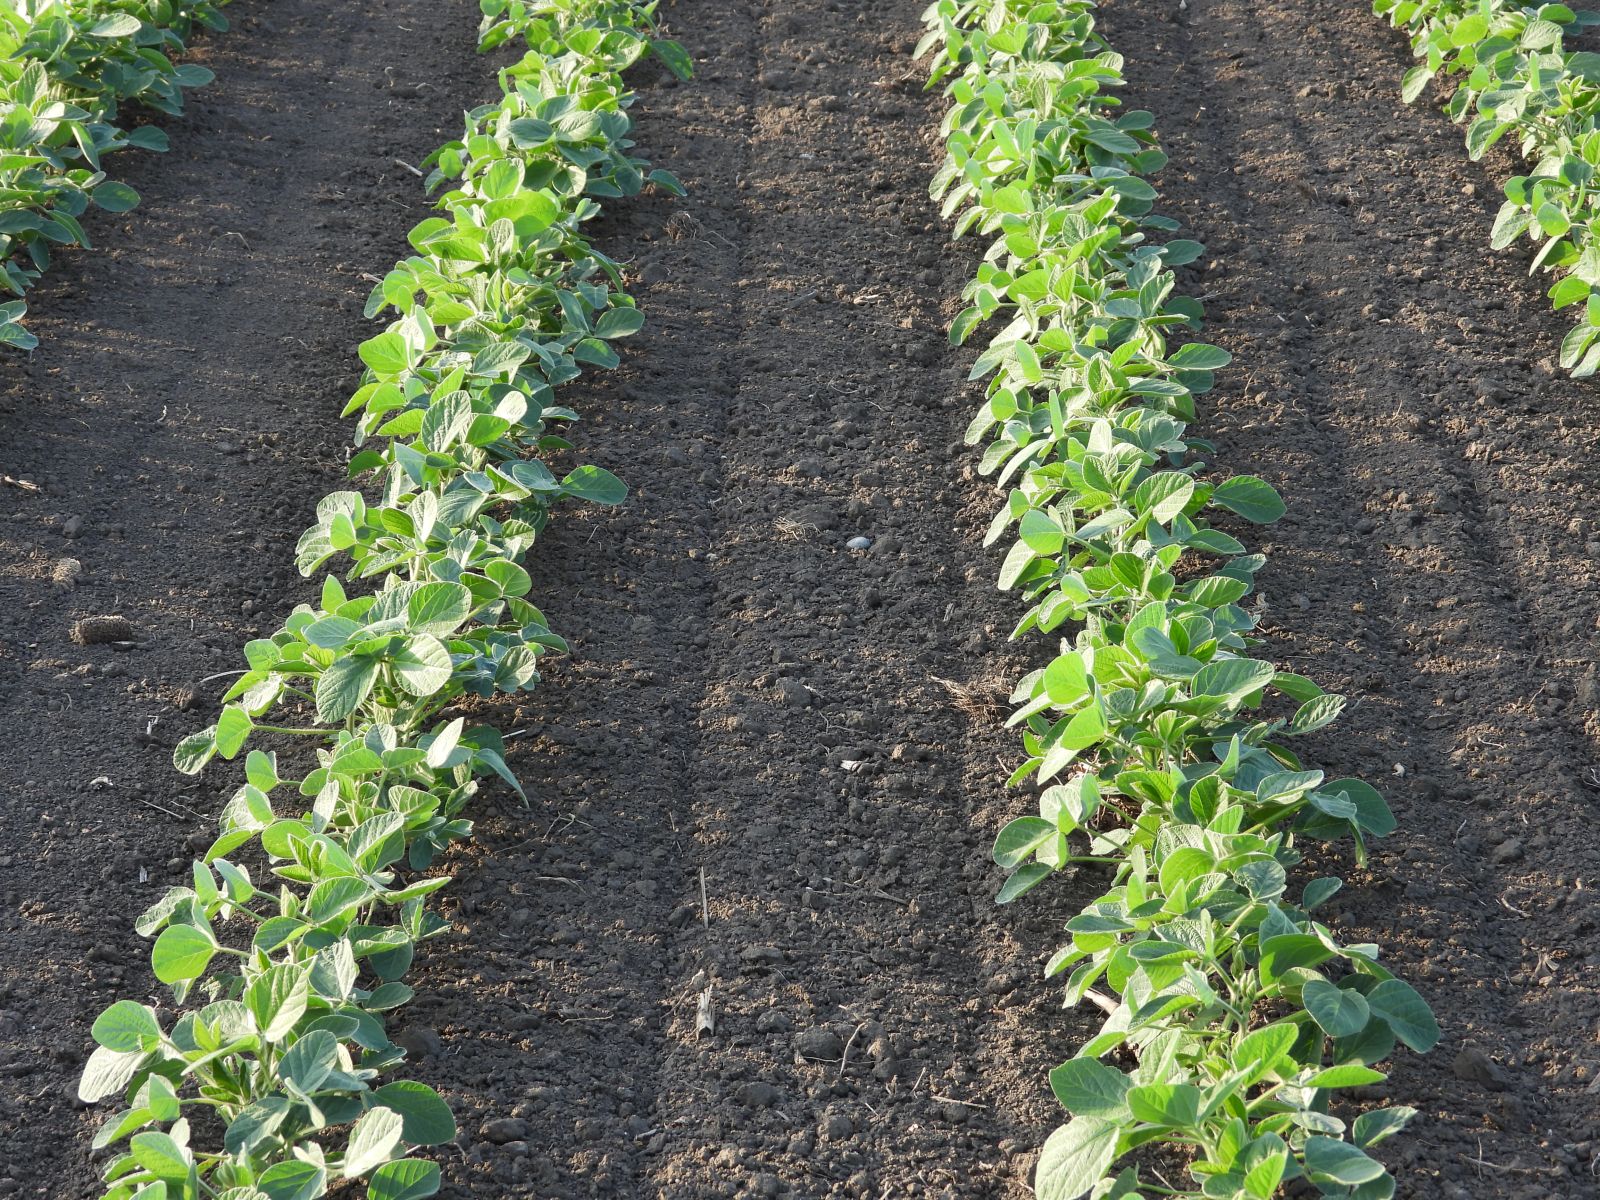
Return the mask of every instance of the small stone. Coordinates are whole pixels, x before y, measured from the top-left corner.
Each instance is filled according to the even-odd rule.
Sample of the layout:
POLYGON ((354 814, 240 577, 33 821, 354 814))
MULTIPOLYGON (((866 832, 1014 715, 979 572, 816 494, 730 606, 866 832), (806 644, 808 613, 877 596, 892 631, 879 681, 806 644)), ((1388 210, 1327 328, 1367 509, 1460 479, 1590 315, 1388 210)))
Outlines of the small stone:
POLYGON ((802 708, 809 707, 814 699, 810 690, 798 680, 786 677, 778 681, 777 689, 782 702, 790 708, 802 708))
POLYGON ((778 1177, 769 1173, 760 1173, 752 1181, 752 1188, 757 1195, 763 1197, 776 1197, 782 1192, 782 1184, 778 1177))
POLYGON ((841 1141, 851 1136, 854 1131, 853 1122, 846 1114, 836 1112, 828 1115, 823 1123, 822 1136, 829 1141, 841 1141))
POLYGON ((761 1109, 772 1107, 778 1099, 778 1090, 772 1085, 758 1080, 741 1085, 735 1094, 738 1101, 747 1107, 761 1109))
POLYGON ((850 539, 846 544, 848 549, 854 551, 864 551, 870 548, 872 544, 871 538, 859 535, 850 539))
POLYGON ((479 1137, 483 1140, 499 1145, 503 1145, 526 1138, 530 1132, 530 1127, 527 1121, 517 1117, 501 1117, 485 1121, 479 1128, 479 1137))
POLYGON ((76 539, 82 531, 84 522, 80 516, 72 515, 64 520, 61 527, 62 534, 69 539, 76 539))
POLYGON ((1523 842, 1517 838, 1511 838, 1500 843, 1491 853, 1491 860, 1497 864, 1510 864, 1522 858, 1524 851, 1523 842))
POLYGON ((843 1041, 837 1033, 826 1027, 817 1027, 801 1031, 796 1036, 794 1042, 797 1052, 806 1058, 832 1061, 840 1059, 843 1053, 843 1041))
POLYGON ((1492 1091, 1504 1091, 1510 1084, 1503 1069, 1478 1048, 1467 1046, 1460 1051, 1454 1060, 1453 1069, 1457 1077, 1466 1081, 1480 1084, 1492 1091))
POLYGON ((442 1040, 437 1032, 427 1027, 411 1025, 406 1027, 393 1036, 394 1043, 405 1049, 410 1057, 414 1059, 436 1056, 442 1053, 443 1047, 442 1040))
POLYGON ((787 1014, 776 1008, 769 1008, 761 1013, 755 1020, 755 1028, 757 1032, 765 1034, 781 1033, 788 1032, 792 1027, 792 1022, 787 1014))

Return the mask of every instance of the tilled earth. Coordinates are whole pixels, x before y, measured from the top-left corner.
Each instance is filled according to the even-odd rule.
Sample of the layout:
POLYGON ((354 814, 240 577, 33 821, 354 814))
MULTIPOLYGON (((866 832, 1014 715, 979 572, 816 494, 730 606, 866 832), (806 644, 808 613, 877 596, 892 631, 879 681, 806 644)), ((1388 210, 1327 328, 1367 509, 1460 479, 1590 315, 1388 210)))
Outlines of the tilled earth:
MULTIPOLYGON (((584 383, 580 453, 623 474, 634 493, 618 512, 565 512, 532 561, 540 603, 575 646, 532 698, 499 706, 532 804, 489 793, 445 904, 456 933, 431 945, 398 1034, 456 1111, 462 1136, 442 1154, 450 1197, 1021 1197, 1055 1108, 1043 1076, 1098 1019, 1059 1008, 1037 974, 1063 919, 1101 883, 1088 874, 998 911, 988 839, 1028 799, 1002 787, 1014 745, 998 728, 1008 683, 1029 664, 979 541, 993 500, 959 441, 974 395, 941 333, 971 266, 926 201, 939 109, 910 58, 921 0, 681 0, 664 15, 700 65, 689 85, 640 69, 639 141, 690 186, 689 200, 616 203, 599 231, 652 319, 612 378, 584 383)), ((1347 938, 1376 940, 1436 1004, 1447 1039, 1433 1055, 1400 1061, 1384 1099, 1422 1109, 1412 1136, 1391 1143, 1407 1197, 1593 1196, 1600 1005, 1593 972, 1595 526, 1581 500, 1595 481, 1593 392, 1552 369, 1561 326, 1510 256, 1485 251, 1503 160, 1474 166, 1435 109, 1397 103, 1404 48, 1357 4, 1115 1, 1104 17, 1173 160, 1161 181, 1168 206, 1211 251, 1188 279, 1237 362, 1208 404, 1223 467, 1272 477, 1291 502, 1263 586, 1273 655, 1359 701, 1314 757, 1385 785, 1403 827, 1352 880, 1339 920, 1347 938)), ((292 541, 340 472, 361 300, 423 210, 413 164, 492 86, 492 66, 471 56, 475 5, 238 0, 234 29, 197 52, 219 75, 171 128, 174 154, 118 164, 145 204, 93 230, 104 249, 62 262, 34 298, 41 350, 6 367, 0 472, 45 490, 5 488, 0 538, 0 678, 12 751, 0 764, 0 1125, 10 1133, 0 1196, 92 1196, 91 1114, 69 1100, 93 1015, 114 996, 155 994, 129 918, 183 872, 230 783, 225 769, 186 785, 166 765, 172 741, 210 718, 241 643, 310 593, 290 567, 292 541), (135 623, 135 649, 72 644, 75 618, 117 613, 135 623), (51 578, 66 557, 83 564, 73 587, 51 578)))

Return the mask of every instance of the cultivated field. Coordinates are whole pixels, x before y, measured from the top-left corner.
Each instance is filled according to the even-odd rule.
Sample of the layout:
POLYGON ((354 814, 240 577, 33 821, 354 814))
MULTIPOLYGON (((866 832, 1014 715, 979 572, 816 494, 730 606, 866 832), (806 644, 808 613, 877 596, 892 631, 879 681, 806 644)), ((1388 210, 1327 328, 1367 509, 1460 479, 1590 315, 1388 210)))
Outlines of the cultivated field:
POLYGON ((1337 1197, 1558 1200, 1600 1195, 1600 1003, 1591 891, 1600 798, 1595 398, 1600 268, 1590 164, 1600 164, 1600 67, 1585 17, 1557 6, 1173 0, 914 0, 423 0, 8 3, 0 221, 14 291, 0 333, 0 705, 12 750, 0 760, 0 1196, 145 1200, 467 1197, 1337 1197))

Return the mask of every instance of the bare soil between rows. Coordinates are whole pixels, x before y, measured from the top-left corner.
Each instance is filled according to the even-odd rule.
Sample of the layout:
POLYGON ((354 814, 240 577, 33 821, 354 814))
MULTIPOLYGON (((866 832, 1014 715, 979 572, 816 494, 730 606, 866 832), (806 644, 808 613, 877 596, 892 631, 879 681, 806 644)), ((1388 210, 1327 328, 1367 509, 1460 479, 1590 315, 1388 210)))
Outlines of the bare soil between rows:
MULTIPOLYGON (((633 485, 622 510, 564 513, 531 562, 541 604, 575 648, 533 697, 500 706, 532 804, 491 792, 444 905, 457 933, 431 945, 399 1029, 420 1077, 446 1092, 462 1134, 441 1156, 451 1197, 1022 1197, 1055 1108, 1044 1075, 1099 1019, 1060 1009, 1037 969, 1100 878, 1087 872, 1014 909, 995 909, 989 838, 1030 800, 1002 787, 1014 746, 998 729, 1005 690, 1040 648, 1007 645, 1013 612, 979 543, 993 500, 959 441, 974 394, 941 332, 970 269, 926 198, 939 108, 910 59, 921 2, 698 0, 665 9, 700 68, 692 84, 641 70, 638 140, 692 195, 615 204, 600 231, 651 318, 613 376, 584 384, 580 451, 633 485), (716 1032, 696 1034, 696 1008, 708 990, 716 1032)), ((1410 1138, 1390 1144, 1406 1197, 1591 1197, 1600 1138, 1592 903, 1597 528, 1582 501, 1596 481, 1594 392, 1552 370, 1561 325, 1510 257, 1485 252, 1501 163, 1470 165, 1444 118, 1396 100, 1404 49, 1357 5, 1114 2, 1103 16, 1173 160, 1160 181, 1168 206, 1211 251, 1185 282, 1208 297, 1212 339, 1237 356, 1207 408, 1221 466, 1278 482, 1293 514, 1269 535, 1264 592, 1273 655, 1358 700, 1315 759, 1385 786, 1402 822, 1337 910, 1346 937, 1376 939, 1437 1006, 1447 1039, 1431 1057, 1402 1059, 1382 1098, 1423 1110, 1410 1138)), ((234 29, 197 51, 219 77, 172 126, 173 154, 118 164, 145 204, 93 231, 104 248, 60 263, 33 301, 41 350, 0 370, 0 473, 41 483, 43 496, 4 489, 0 526, 0 687, 12 752, 0 765, 0 1125, 10 1132, 0 1196, 94 1196, 91 1114, 70 1100, 94 1015, 116 995, 156 996, 130 917, 182 875, 231 782, 223 769, 186 784, 167 765, 172 742, 210 717, 239 646, 311 591, 291 570, 292 541, 341 471, 362 297, 423 211, 413 163, 492 87, 492 67, 471 55, 475 5, 237 0, 234 29), (72 620, 114 611, 139 627, 135 650, 72 645, 72 620), (64 557, 84 564, 74 589, 50 579, 64 557)))

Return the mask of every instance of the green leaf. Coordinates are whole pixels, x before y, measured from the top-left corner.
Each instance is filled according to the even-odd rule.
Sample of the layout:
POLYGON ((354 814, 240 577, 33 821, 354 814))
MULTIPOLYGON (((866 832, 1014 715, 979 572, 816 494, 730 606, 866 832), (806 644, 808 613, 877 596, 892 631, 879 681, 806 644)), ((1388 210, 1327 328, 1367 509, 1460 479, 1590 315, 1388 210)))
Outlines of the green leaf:
POLYGON ((403 1120, 399 1113, 387 1108, 380 1107, 369 1110, 357 1120, 351 1131, 342 1169, 343 1177, 347 1179, 364 1175, 391 1160, 401 1144, 403 1120))
POLYGON ((1089 690, 1088 673, 1082 658, 1073 651, 1055 657, 1046 669, 1043 679, 1046 695, 1051 703, 1059 706, 1068 705, 1082 698, 1089 690))
POLYGON ((128 39, 139 33, 143 25, 138 18, 128 13, 114 13, 101 18, 85 31, 91 36, 109 39, 128 39))
POLYGON ((1420 96, 1436 73, 1425 65, 1414 67, 1406 72, 1402 81, 1401 94, 1403 102, 1409 104, 1413 102, 1420 96))
POLYGON ((96 206, 108 212, 119 213, 130 211, 138 205, 140 197, 134 189, 125 183, 110 181, 96 186, 92 193, 92 200, 96 206))
POLYGON ((1402 1106, 1367 1111, 1356 1118, 1352 1130, 1352 1137, 1356 1144, 1362 1147, 1374 1145, 1404 1128, 1417 1113, 1415 1108, 1402 1106))
POLYGON ((1103 714, 1097 704, 1091 704, 1073 716, 1053 745, 1072 750, 1083 750, 1102 741, 1108 729, 1103 714))
POLYGON ((243 747, 253 728, 253 723, 244 708, 238 705, 230 705, 224 708, 217 721, 215 739, 217 751, 225 760, 232 760, 243 747))
POLYGON ((594 328, 595 336, 608 340, 632 335, 640 330, 645 322, 644 314, 634 307, 617 307, 609 310, 600 316, 594 328))
POLYGON ((276 769, 276 753, 254 750, 246 757, 246 774, 247 782, 264 793, 269 792, 278 786, 279 780, 276 769))
POLYGON ((1330 1067, 1316 1073, 1306 1080, 1306 1086, 1325 1089, 1332 1089, 1365 1086, 1380 1082, 1387 1077, 1381 1072, 1360 1064, 1350 1063, 1330 1067))
POLYGON ((317 680, 315 695, 319 720, 332 722, 341 721, 350 716, 371 692, 380 672, 380 662, 365 656, 352 655, 335 661, 317 680))
POLYGON ((1271 682, 1275 673, 1271 664, 1262 661, 1238 658, 1226 658, 1209 663, 1194 675, 1191 686, 1194 695, 1227 697, 1236 703, 1259 691, 1271 682))
POLYGON ((157 979, 164 983, 171 984, 196 979, 201 976, 219 948, 210 930, 186 924, 169 925, 158 937, 152 950, 152 968, 157 979))
POLYGON ((130 1152, 139 1165, 163 1182, 184 1185, 189 1179, 193 1159, 187 1150, 166 1133, 147 1131, 134 1135, 130 1142, 130 1152))
POLYGON ((1277 1071, 1297 1038, 1297 1026, 1287 1021, 1262 1027, 1245 1035, 1235 1044, 1232 1060, 1235 1069, 1246 1072, 1251 1083, 1277 1071))
POLYGON ((1440 1029, 1428 1005, 1412 986, 1398 979, 1388 979, 1379 983, 1368 993, 1366 998, 1372 1012, 1387 1022, 1397 1038, 1415 1052, 1424 1053, 1432 1049, 1440 1039, 1440 1029))
POLYGON ((175 768, 185 775, 197 775, 217 752, 216 737, 218 727, 214 725, 184 738, 175 747, 173 761, 175 768))
POLYGON ((274 1094, 261 1099, 243 1109, 228 1126, 224 1136, 224 1147, 231 1154, 247 1153, 277 1130, 291 1111, 292 1100, 283 1094, 274 1094))
POLYGON ((441 1184, 441 1173, 437 1164, 415 1159, 405 1159, 388 1163, 378 1169, 369 1183, 366 1200, 423 1200, 436 1194, 441 1184))
POLYGON ((1398 826, 1380 792, 1360 779, 1347 778, 1334 781, 1323 786, 1319 792, 1341 796, 1355 811, 1353 818, 1362 830, 1376 837, 1387 837, 1398 826))
POLYGON ((1025 816, 1010 821, 997 836, 992 853, 994 863, 1009 870, 1021 864, 1043 845, 1058 835, 1056 824, 1039 817, 1025 816))
POLYGON ((1058 1101, 1074 1115, 1097 1117, 1112 1121, 1125 1120, 1129 1114, 1127 1097, 1132 1084, 1127 1075, 1092 1058, 1075 1058, 1062 1064, 1050 1072, 1049 1077, 1052 1089, 1058 1101))
POLYGON ((434 695, 449 683, 453 669, 449 651, 438 639, 428 634, 418 634, 406 640, 398 651, 390 659, 400 686, 412 695, 424 697, 434 695))
POLYGON ((308 924, 321 925, 341 917, 351 909, 364 902, 372 895, 372 887, 363 880, 347 876, 323 880, 314 887, 307 897, 302 917, 308 924))
POLYGON ((471 591, 462 584, 447 582, 435 582, 422 585, 408 599, 406 607, 406 623, 412 630, 437 636, 446 636, 454 632, 471 615, 473 604, 471 591))
POLYGON ((357 351, 363 362, 381 377, 391 377, 403 374, 410 369, 412 363, 411 352, 404 337, 391 329, 362 343, 357 351))
POLYGON ((1276 491, 1265 481, 1255 476, 1233 476, 1216 487, 1211 496, 1212 502, 1219 504, 1254 524, 1270 524, 1285 515, 1286 507, 1276 491))
POLYGON ((1231 355, 1219 347, 1202 343, 1190 343, 1181 347, 1167 358, 1168 365, 1186 370, 1215 370, 1225 366, 1231 361, 1231 355))
POLYGON ((573 470, 562 481, 563 491, 568 495, 594 503, 608 506, 620 504, 627 498, 627 487, 614 474, 598 466, 586 465, 573 470))
POLYGON ((1341 988, 1322 980, 1311 980, 1304 985, 1301 1001, 1323 1032, 1332 1037, 1348 1037, 1359 1033, 1366 1025, 1370 1016, 1367 1000, 1358 992, 1341 988))
POLYGON ((123 1052, 100 1046, 91 1054, 79 1082, 78 1097, 86 1103, 93 1103, 122 1091, 132 1080, 149 1056, 141 1052, 123 1052))
POLYGON ((1300 706, 1291 720, 1288 731, 1295 735, 1302 735, 1324 727, 1337 718, 1343 710, 1346 704, 1345 697, 1330 693, 1316 698, 1300 706))
POLYGON ((1132 1088, 1127 1094, 1128 1107, 1135 1120, 1154 1125, 1184 1129, 1188 1129, 1197 1123, 1202 1097, 1199 1089, 1190 1084, 1156 1084, 1132 1088))
POLYGON ((277 1072, 280 1078, 305 1095, 314 1092, 330 1074, 337 1062, 338 1042, 332 1034, 325 1029, 313 1029, 292 1045, 278 1062, 277 1072))
POLYGON ((1321 1136, 1311 1136, 1307 1140, 1303 1151, 1309 1179, 1314 1183, 1333 1183, 1353 1187, 1382 1177, 1386 1173, 1381 1164, 1372 1159, 1356 1146, 1338 1139, 1321 1136))
POLYGON ((115 1003, 101 1013, 92 1026, 91 1035, 100 1046, 119 1052, 134 1052, 147 1050, 149 1044, 160 1037, 161 1030, 153 1010, 147 1006, 130 1000, 123 1000, 115 1003))
POLYGON ((1094 1117, 1079 1116, 1054 1131, 1047 1140, 1041 1152, 1035 1175, 1035 1194, 1038 1200, 1078 1200, 1103 1179, 1116 1154, 1119 1126, 1094 1117))
POLYGON ((270 1167, 257 1179, 256 1187, 271 1200, 315 1200, 325 1194, 327 1177, 326 1168, 305 1162, 289 1161, 278 1163, 270 1167))
POLYGON ((299 964, 278 964, 257 976, 246 990, 244 1000, 262 1036, 272 1042, 282 1041, 292 1030, 307 1010, 310 992, 307 971, 299 964))
POLYGON ((1244 1179, 1244 1186, 1249 1195, 1257 1200, 1267 1200, 1276 1195, 1290 1157, 1290 1149, 1278 1135, 1268 1134, 1256 1140, 1249 1148, 1247 1158, 1254 1156, 1256 1160, 1246 1173, 1244 1179))
POLYGON ((1031 863, 1021 867, 1008 877, 997 894, 995 902, 998 905, 1008 904, 1038 884, 1053 872, 1053 867, 1042 863, 1031 863))
POLYGON ((650 48, 679 80, 686 81, 692 77, 693 69, 693 60, 681 44, 673 40, 665 39, 651 39, 650 48))
POLYGON ((375 1098, 378 1103, 398 1113, 403 1118, 403 1139, 407 1144, 424 1146, 444 1144, 455 1137, 456 1124, 450 1108, 435 1090, 419 1082, 401 1080, 389 1083, 375 1090, 375 1098))

